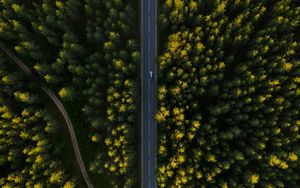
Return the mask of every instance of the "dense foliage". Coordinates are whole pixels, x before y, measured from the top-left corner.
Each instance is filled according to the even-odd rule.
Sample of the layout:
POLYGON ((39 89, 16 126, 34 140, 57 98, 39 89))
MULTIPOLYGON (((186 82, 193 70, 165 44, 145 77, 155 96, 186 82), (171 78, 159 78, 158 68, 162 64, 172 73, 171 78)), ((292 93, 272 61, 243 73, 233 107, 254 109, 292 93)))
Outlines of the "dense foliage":
POLYGON ((163 187, 295 187, 300 185, 299 177, 300 173, 300 146, 299 142, 300 136, 299 128, 300 124, 300 60, 299 56, 300 44, 300 2, 295 0, 258 1, 250 0, 204 0, 200 1, 192 0, 167 0, 162 2, 160 21, 161 32, 162 38, 167 41, 163 45, 158 67, 159 75, 158 111, 156 115, 159 129, 159 143, 158 186, 163 187))
POLYGON ((49 113, 49 111, 43 107, 33 104, 40 102, 40 97, 36 94, 32 94, 32 87, 22 87, 29 83, 23 79, 25 78, 18 73, 9 71, 4 68, 6 67, 1 61, 0 80, 0 156, 0 164, 1 168, 0 175, 0 186, 5 188, 16 187, 33 187, 37 188, 46 187, 61 187, 68 188, 75 187, 75 180, 71 180, 69 176, 69 171, 63 168, 63 161, 59 159, 59 154, 63 151, 60 143, 53 144, 53 134, 57 134, 59 130, 59 125, 49 113))
MULTIPOLYGON (((131 186, 138 178, 134 178, 137 172, 136 168, 137 142, 136 129, 137 125, 138 77, 139 59, 138 28, 135 20, 137 1, 107 0, 60 0, 54 1, 50 0, 36 1, 1 0, 0 5, 0 40, 6 44, 35 74, 44 79, 48 86, 60 96, 67 107, 79 136, 79 141, 82 149, 88 153, 85 154, 90 171, 96 174, 104 174, 109 175, 111 183, 122 187, 131 186)), ((28 96, 34 95, 34 91, 26 93, 21 91, 13 94, 22 100, 28 96)), ((27 106, 33 109, 33 115, 36 110, 33 105, 38 103, 34 100, 27 106)), ((10 60, 1 60, 2 64, 12 66, 10 60)), ((42 130, 36 129, 34 134, 42 134, 42 130)), ((36 124, 43 124, 40 119, 36 119, 36 124)), ((14 105, 10 104, 9 109, 13 110, 14 105)), ((6 80, 6 74, 0 78, 6 80)), ((9 143, 11 148, 15 143, 9 143)), ((43 101, 39 101, 42 107, 43 101)))

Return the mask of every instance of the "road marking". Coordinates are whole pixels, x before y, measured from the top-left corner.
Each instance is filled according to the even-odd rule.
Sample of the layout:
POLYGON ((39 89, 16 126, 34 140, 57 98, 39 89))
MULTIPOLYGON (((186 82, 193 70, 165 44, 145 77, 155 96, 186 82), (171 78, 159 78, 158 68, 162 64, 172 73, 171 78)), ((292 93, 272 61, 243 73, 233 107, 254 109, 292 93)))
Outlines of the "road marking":
POLYGON ((149 174, 148 172, 148 177, 150 177, 150 162, 151 162, 149 157, 148 162, 148 170, 149 174))
MULTIPOLYGON (((150 66, 151 62, 150 64, 151 59, 150 58, 150 54, 148 57, 149 65, 148 63, 149 67, 148 65, 149 70, 151 70, 151 64, 150 66)), ((151 88, 150 87, 150 83, 149 86, 149 92, 151 88)), ((150 82, 152 81, 150 80, 149 80, 150 82)), ((150 99, 149 102, 150 104, 150 99)), ((150 98, 150 97, 149 96, 149 98, 150 98)))
POLYGON ((150 165, 151 167, 151 161, 150 160, 151 156, 150 147, 150 140, 148 140, 148 176, 150 179, 151 170, 150 165))
MULTIPOLYGON (((147 96, 148 100, 148 110, 149 114, 151 109, 150 108, 150 103, 151 101, 150 100, 149 93, 147 94, 148 98, 147 96)), ((150 93, 150 88, 151 90, 150 85, 149 83, 149 87, 148 88, 150 93)), ((150 121, 147 122, 150 124, 150 121)), ((147 115, 148 115, 148 114, 147 113, 147 115)))

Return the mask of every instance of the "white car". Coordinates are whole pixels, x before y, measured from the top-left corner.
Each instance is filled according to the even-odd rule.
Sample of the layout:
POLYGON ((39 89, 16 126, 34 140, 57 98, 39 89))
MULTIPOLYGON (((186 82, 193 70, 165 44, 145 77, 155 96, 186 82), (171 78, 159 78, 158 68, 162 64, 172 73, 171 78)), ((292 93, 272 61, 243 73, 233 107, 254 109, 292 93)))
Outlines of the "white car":
POLYGON ((149 74, 150 79, 154 78, 153 77, 153 71, 150 71, 149 74))

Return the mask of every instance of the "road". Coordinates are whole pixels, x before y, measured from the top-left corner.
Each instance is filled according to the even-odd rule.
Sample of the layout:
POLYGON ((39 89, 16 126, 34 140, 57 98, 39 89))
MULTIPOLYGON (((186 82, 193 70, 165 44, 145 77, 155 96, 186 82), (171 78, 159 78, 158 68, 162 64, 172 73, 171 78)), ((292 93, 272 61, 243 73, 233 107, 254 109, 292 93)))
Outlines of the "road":
POLYGON ((43 91, 49 96, 56 106, 63 117, 67 126, 68 132, 69 130, 69 135, 71 139, 72 146, 74 151, 77 164, 78 165, 88 188, 93 188, 93 185, 89 177, 87 172, 83 161, 82 158, 78 144, 75 132, 72 123, 68 114, 60 100, 56 97, 56 96, 39 78, 34 75, 27 66, 20 61, 16 56, 1 43, 0 42, 0 47, 13 61, 23 72, 35 82, 36 82, 43 91))
POLYGON ((141 20, 142 30, 141 28, 142 64, 141 76, 142 84, 141 90, 142 98, 142 117, 141 140, 141 172, 142 176, 141 181, 141 188, 153 188, 157 187, 156 182, 156 164, 157 160, 156 156, 157 146, 157 128, 156 121, 153 119, 156 112, 157 101, 156 103, 157 79, 156 65, 157 55, 157 27, 156 23, 157 15, 157 0, 142 0, 141 7, 141 20), (153 73, 153 78, 150 77, 150 71, 154 72, 153 73))

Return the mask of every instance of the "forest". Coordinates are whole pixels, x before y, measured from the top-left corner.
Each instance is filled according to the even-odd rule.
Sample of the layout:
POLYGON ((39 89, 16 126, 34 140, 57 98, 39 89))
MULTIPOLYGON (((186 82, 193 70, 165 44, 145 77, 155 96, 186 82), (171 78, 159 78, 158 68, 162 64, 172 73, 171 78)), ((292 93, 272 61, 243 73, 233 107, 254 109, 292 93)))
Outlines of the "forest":
POLYGON ((299 187, 300 151, 299 139, 300 113, 300 13, 300 2, 296 0, 257 1, 253 0, 200 0, 168 0, 160 2, 159 29, 160 35, 158 69, 158 111, 155 117, 158 124, 159 133, 157 187, 220 187, 224 188, 235 187, 260 187, 264 188, 281 187, 299 187))
MULTIPOLYGON (((190 188, 220 187, 225 188, 284 188, 297 188, 300 184, 300 0, 157 0, 159 6, 157 24, 158 28, 157 91, 157 112, 153 115, 158 126, 157 167, 157 187, 190 188)), ((141 174, 140 167, 141 94, 141 45, 140 0, 0 0, 0 46, 12 52, 48 87, 60 98, 72 121, 83 159, 95 188, 110 187, 139 188, 141 174)), ((4 50, 0 50, 0 187, 7 188, 24 187, 28 188, 57 187, 68 188, 85 187, 83 178, 75 158, 65 122, 57 108, 39 85, 31 80, 7 55, 4 50)))
MULTIPOLYGON (((83 158, 95 187, 134 187, 138 182, 137 146, 138 140, 138 131, 139 79, 140 55, 139 32, 137 16, 138 12, 138 2, 125 0, 41 0, 0 0, 0 40, 7 49, 12 51, 17 57, 59 97, 66 108, 74 126, 83 158)), ((1 51, 0 58, 0 187, 62 187, 67 188, 84 186, 75 162, 64 123, 57 110, 47 95, 33 82, 1 51)))

